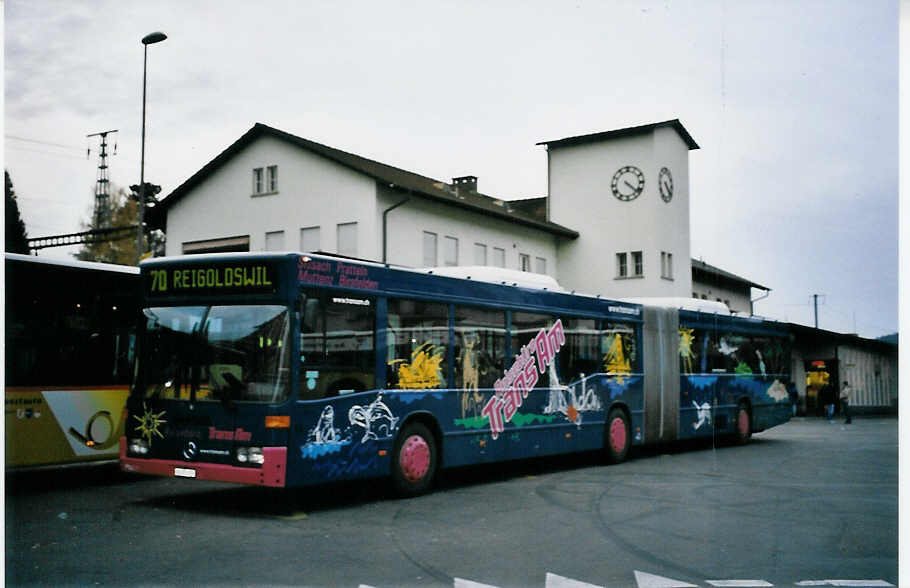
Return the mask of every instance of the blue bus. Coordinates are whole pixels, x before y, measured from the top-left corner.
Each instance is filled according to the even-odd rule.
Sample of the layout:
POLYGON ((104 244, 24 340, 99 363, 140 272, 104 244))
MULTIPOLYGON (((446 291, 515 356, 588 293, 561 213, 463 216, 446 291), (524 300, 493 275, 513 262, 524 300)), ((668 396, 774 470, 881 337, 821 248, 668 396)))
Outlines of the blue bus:
POLYGON ((141 264, 142 297, 135 382, 127 404, 126 432, 120 447, 122 469, 130 472, 280 487, 289 487, 375 477, 390 477, 402 495, 426 492, 439 469, 599 449, 611 463, 625 460, 631 446, 726 434, 739 439, 789 420, 789 337, 783 325, 721 313, 609 300, 561 291, 557 284, 525 286, 511 272, 494 282, 487 267, 461 278, 315 254, 242 253, 153 259, 141 264))

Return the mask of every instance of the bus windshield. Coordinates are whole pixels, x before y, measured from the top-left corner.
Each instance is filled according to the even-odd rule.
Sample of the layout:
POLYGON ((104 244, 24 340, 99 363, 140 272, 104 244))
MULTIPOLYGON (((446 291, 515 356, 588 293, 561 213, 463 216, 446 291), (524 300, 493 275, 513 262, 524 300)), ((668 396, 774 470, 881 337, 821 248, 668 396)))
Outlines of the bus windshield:
POLYGON ((140 353, 140 384, 136 390, 143 390, 144 398, 159 398, 176 400, 221 402, 228 406, 238 401, 245 402, 275 403, 285 401, 288 395, 289 367, 289 315, 287 307, 278 305, 233 305, 229 306, 197 306, 155 307, 143 309, 146 325, 140 353))

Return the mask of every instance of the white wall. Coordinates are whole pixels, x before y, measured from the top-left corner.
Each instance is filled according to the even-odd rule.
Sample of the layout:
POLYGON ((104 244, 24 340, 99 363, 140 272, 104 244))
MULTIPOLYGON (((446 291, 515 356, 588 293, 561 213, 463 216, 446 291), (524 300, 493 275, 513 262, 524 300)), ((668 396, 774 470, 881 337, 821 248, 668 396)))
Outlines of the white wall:
POLYGON ((896 403, 898 398, 897 377, 898 372, 896 358, 866 350, 859 347, 841 344, 838 348, 839 370, 839 378, 841 385, 845 381, 849 382, 854 391, 851 406, 866 407, 889 407, 896 403))
POLYGON ((582 236, 559 246, 558 279, 566 287, 617 297, 654 296, 691 296, 691 261, 689 238, 689 207, 688 146, 672 128, 657 128, 654 133, 549 149, 550 220, 579 231, 582 236), (629 164, 640 168, 646 177, 643 193, 633 201, 625 202, 614 197, 611 190, 612 177, 617 170, 629 164), (643 251, 644 278, 616 279, 616 252, 643 251), (668 204, 662 200, 658 188, 658 175, 662 166, 671 169, 674 186, 673 198, 668 204), (673 254, 673 281, 661 278, 661 250, 673 254))
POLYGON ((707 300, 715 301, 719 299, 720 301, 728 303, 728 307, 739 314, 747 316, 751 315, 751 300, 749 295, 744 294, 740 291, 731 289, 716 285, 693 280, 692 285, 692 290, 690 294, 694 293, 698 294, 698 298, 702 299, 703 294, 707 300))
MULTIPOLYGON (((388 213, 388 263, 420 268, 423 264, 423 232, 428 231, 438 234, 438 265, 443 265, 443 241, 445 236, 457 237, 459 244, 459 265, 474 265, 474 242, 487 245, 488 265, 492 265, 493 247, 504 248, 506 268, 519 269, 519 253, 530 254, 533 272, 535 257, 546 258, 547 274, 556 277, 556 237, 543 231, 510 223, 467 210, 430 202, 418 197, 412 197, 410 201, 388 213)), ((381 188, 377 209, 377 234, 379 255, 377 259, 381 258, 381 233, 382 211, 403 199, 403 195, 381 188)))
POLYGON ((300 245, 300 228, 312 226, 321 226, 321 250, 336 252, 336 227, 338 223, 358 222, 358 257, 376 259, 382 253, 376 249, 377 229, 375 224, 376 194, 375 183, 372 179, 284 141, 270 137, 263 137, 249 145, 173 206, 168 212, 166 255, 180 255, 184 242, 243 235, 250 235, 250 251, 265 250, 265 236, 266 232, 285 231, 285 248, 296 251, 300 245), (252 169, 278 165, 278 193, 253 197, 252 169))

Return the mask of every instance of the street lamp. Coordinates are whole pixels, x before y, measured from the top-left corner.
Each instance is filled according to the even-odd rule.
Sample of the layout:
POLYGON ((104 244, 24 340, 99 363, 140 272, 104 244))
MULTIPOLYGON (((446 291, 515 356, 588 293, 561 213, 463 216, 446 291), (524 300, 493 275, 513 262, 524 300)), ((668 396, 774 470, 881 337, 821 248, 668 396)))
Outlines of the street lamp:
POLYGON ((137 213, 138 218, 137 237, 137 258, 136 263, 138 265, 142 257, 143 249, 143 232, 145 205, 145 196, 144 166, 145 146, 146 78, 147 60, 147 51, 148 45, 164 41, 167 37, 163 32, 154 32, 143 37, 141 41, 144 46, 142 112, 141 156, 140 181, 139 197, 137 213))

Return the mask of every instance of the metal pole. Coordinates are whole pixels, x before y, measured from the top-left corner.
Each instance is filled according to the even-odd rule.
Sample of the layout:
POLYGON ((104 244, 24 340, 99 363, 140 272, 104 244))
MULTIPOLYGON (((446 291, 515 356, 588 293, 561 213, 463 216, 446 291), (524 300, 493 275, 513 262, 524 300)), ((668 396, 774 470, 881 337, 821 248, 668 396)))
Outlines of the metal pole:
POLYGON ((818 329, 818 304, 817 302, 818 294, 813 294, 814 304, 814 315, 815 329, 818 329))
POLYGON ((144 165, 145 145, 145 129, 146 107, 146 80, 147 58, 147 51, 148 45, 144 43, 143 83, 142 104, 141 156, 139 200, 137 204, 137 252, 136 265, 138 266, 143 254, 143 232, 145 199, 144 165))
POLYGON ((143 71, 142 116, 141 148, 141 152, 139 198, 137 212, 137 266, 142 258, 143 250, 144 223, 146 195, 146 188, 144 177, 145 138, 146 124, 146 94, 147 60, 147 49, 149 44, 161 42, 167 38, 166 34, 159 32, 152 32, 141 39, 144 46, 143 71))

